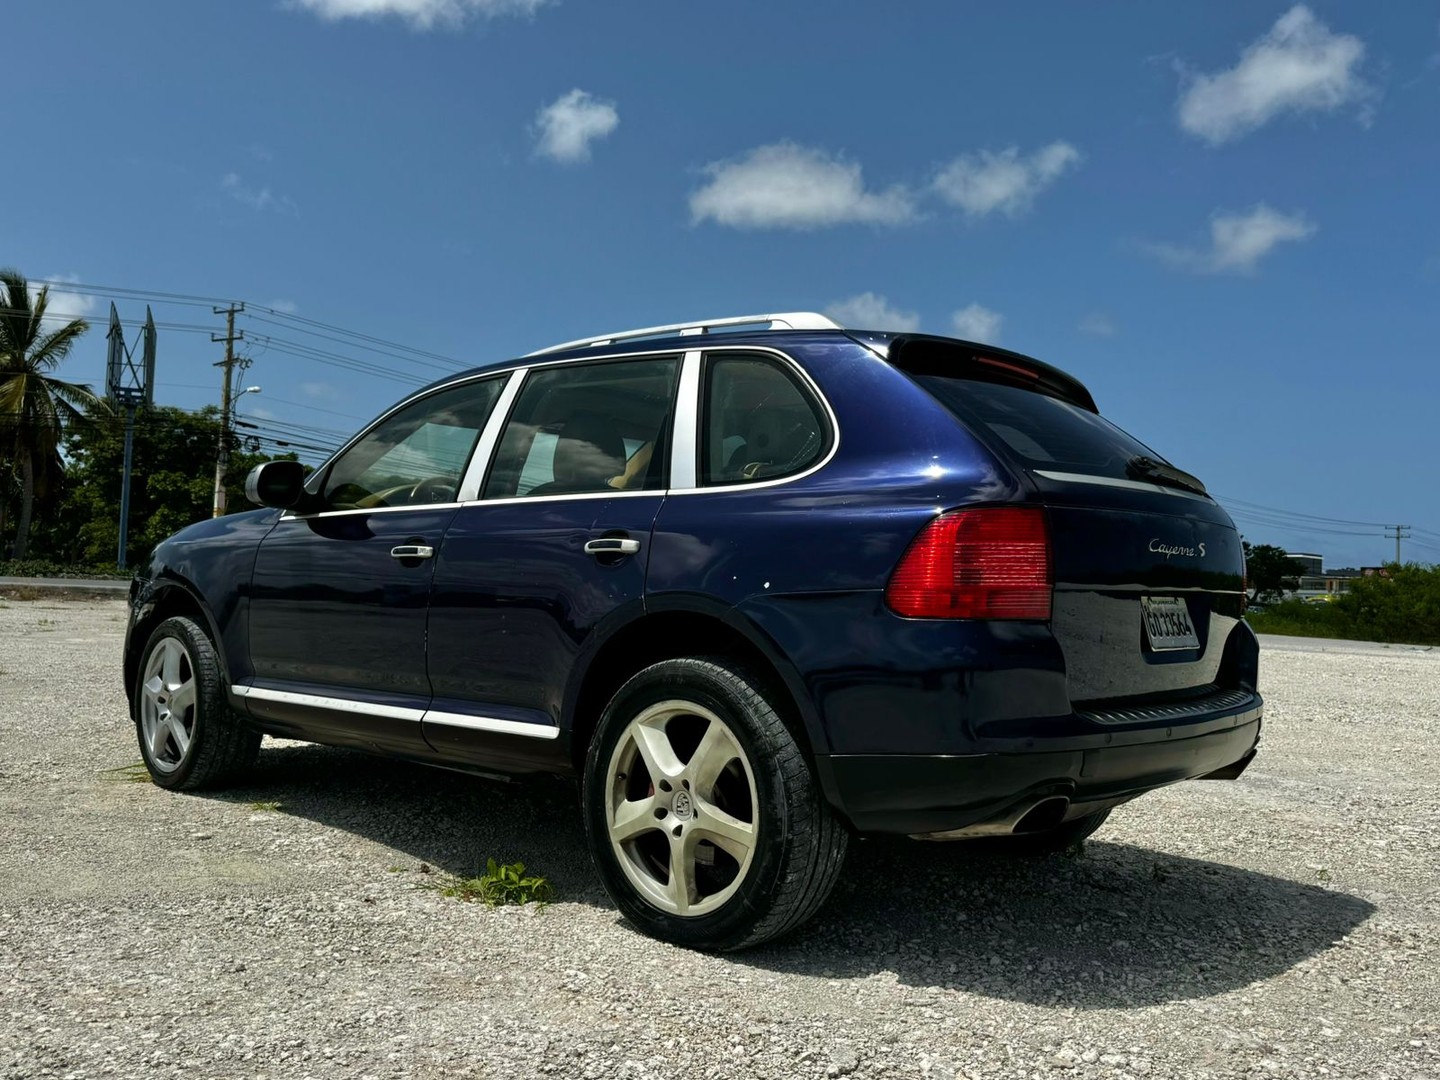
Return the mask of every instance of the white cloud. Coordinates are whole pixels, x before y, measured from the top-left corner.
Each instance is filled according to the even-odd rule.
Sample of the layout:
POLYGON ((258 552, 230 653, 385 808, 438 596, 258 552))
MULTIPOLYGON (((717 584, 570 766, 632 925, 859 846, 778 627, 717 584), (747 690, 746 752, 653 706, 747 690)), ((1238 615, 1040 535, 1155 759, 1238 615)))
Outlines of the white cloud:
POLYGON ((507 15, 531 15, 549 0, 289 0, 288 6, 310 12, 330 22, 350 18, 378 19, 392 17, 401 19, 417 30, 428 30, 437 26, 456 27, 472 17, 490 18, 507 15))
POLYGON ((826 306, 825 313, 843 325, 852 329, 912 332, 919 330, 920 320, 918 313, 901 310, 891 305, 885 297, 869 291, 838 301, 826 306))
POLYGON ((597 99, 585 91, 575 88, 538 112, 536 120, 539 153, 560 163, 575 163, 588 161, 591 155, 590 144, 611 134, 619 124, 619 116, 614 103, 597 99))
POLYGON ((46 315, 42 321, 45 331, 52 331, 76 318, 91 319, 98 313, 99 303, 98 297, 65 290, 64 285, 79 285, 82 281, 77 274, 57 274, 44 281, 30 281, 29 288, 32 304, 43 287, 49 285, 46 308, 46 315))
POLYGON ((1102 312, 1090 312, 1080 322, 1077 328, 1082 333, 1099 337, 1113 337, 1118 333, 1118 329, 1110 318, 1102 312))
POLYGON ((850 223, 899 224, 912 220, 916 213, 910 195, 899 185, 879 192, 866 191, 860 166, 817 149, 782 142, 755 148, 741 158, 711 163, 704 168, 709 182, 690 196, 691 219, 742 228, 773 228, 810 229, 850 223))
POLYGON ((956 334, 961 338, 972 341, 993 343, 998 341, 1004 320, 1002 314, 972 302, 970 305, 953 313, 952 321, 956 334))
POLYGON ((284 314, 294 314, 298 312, 299 308, 298 304, 291 300, 278 298, 271 301, 268 306, 275 311, 284 314))
POLYGON ((283 213, 298 215, 298 208, 288 196, 274 194, 268 186, 256 189, 246 185, 240 175, 233 173, 228 173, 222 178, 220 186, 222 191, 237 202, 256 211, 274 210, 283 213))
POLYGON ((1028 209, 1040 192, 1051 185, 1068 169, 1080 161, 1080 152, 1069 143, 1057 141, 1023 157, 1016 146, 997 152, 985 151, 959 156, 943 168, 933 181, 933 190, 945 200, 964 209, 969 216, 978 217, 999 211, 1013 217, 1028 209))
POLYGON ((1146 249, 1171 264, 1207 273, 1237 272, 1250 274, 1261 259, 1281 243, 1302 241, 1315 234, 1317 227, 1300 214, 1285 215, 1262 203, 1247 212, 1216 212, 1210 219, 1211 244, 1208 249, 1166 244, 1147 244, 1146 249))
POLYGON ((323 400, 337 400, 341 396, 333 385, 323 381, 307 381, 299 384, 299 388, 303 394, 312 398, 323 400))
POLYGON ((1199 74, 1190 79, 1176 106, 1181 128, 1215 145, 1245 135, 1281 114, 1311 111, 1330 112, 1349 104, 1366 105, 1374 98, 1374 90, 1356 72, 1365 54, 1365 43, 1353 35, 1333 33, 1301 3, 1284 14, 1266 34, 1245 49, 1235 67, 1210 75, 1199 74))

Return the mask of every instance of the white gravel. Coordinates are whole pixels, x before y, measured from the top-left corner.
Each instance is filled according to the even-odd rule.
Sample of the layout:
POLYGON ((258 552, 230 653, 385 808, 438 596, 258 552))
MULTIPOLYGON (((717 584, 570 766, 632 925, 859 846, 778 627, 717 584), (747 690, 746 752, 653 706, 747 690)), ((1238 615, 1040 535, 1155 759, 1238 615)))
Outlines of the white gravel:
POLYGON ((552 779, 507 786, 303 744, 268 744, 251 787, 217 796, 175 796, 116 771, 139 760, 119 685, 122 603, 0 602, 0 1077, 829 1077, 1440 1077, 1440 799, 1440 652, 1266 643, 1262 688, 1269 700, 1261 757, 1239 782, 1182 784, 1119 811, 1080 857, 1016 861, 962 846, 870 841, 857 845, 833 901, 805 931, 774 946, 730 958, 692 954, 640 937, 609 908, 587 859, 571 787, 552 779), (559 901, 541 911, 467 905, 420 887, 446 873, 473 872, 487 856, 524 862, 553 881, 559 901))

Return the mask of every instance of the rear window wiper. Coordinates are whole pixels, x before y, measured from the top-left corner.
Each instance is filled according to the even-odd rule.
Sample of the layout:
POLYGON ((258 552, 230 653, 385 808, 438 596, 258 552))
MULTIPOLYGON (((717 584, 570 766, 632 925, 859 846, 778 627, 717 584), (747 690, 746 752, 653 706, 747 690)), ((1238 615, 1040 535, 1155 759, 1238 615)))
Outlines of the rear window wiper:
POLYGON ((1184 471, 1144 455, 1138 455, 1129 459, 1126 468, 1127 474, 1133 478, 1148 480, 1155 483, 1177 487, 1203 495, 1208 495, 1205 485, 1196 477, 1184 471))

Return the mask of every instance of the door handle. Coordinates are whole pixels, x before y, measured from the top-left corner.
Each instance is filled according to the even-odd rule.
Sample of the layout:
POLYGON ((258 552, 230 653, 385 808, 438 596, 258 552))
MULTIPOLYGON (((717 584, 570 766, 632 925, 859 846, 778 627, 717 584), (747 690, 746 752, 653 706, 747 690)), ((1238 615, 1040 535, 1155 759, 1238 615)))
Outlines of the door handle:
POLYGON ((639 552, 641 547, 640 540, 626 538, 606 537, 592 540, 586 542, 583 550, 588 554, 599 556, 610 555, 631 555, 639 552))
POLYGON ((393 547, 390 551, 391 557, 398 559, 428 559, 434 557, 434 547, 429 545, 410 544, 393 547))

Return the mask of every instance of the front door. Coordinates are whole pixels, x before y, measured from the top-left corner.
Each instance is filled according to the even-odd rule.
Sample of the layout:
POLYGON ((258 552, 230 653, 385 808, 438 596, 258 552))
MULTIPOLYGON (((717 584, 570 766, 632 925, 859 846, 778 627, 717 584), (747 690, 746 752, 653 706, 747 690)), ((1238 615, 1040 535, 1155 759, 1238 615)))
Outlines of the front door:
POLYGON ((425 657, 426 618, 436 553, 457 510, 459 482, 502 383, 490 377, 443 389, 393 410, 334 460, 317 482, 321 509, 302 515, 286 515, 260 545, 252 581, 249 626, 253 678, 249 686, 237 688, 252 713, 275 727, 329 742, 397 752, 424 748, 419 721, 431 697, 425 657))

